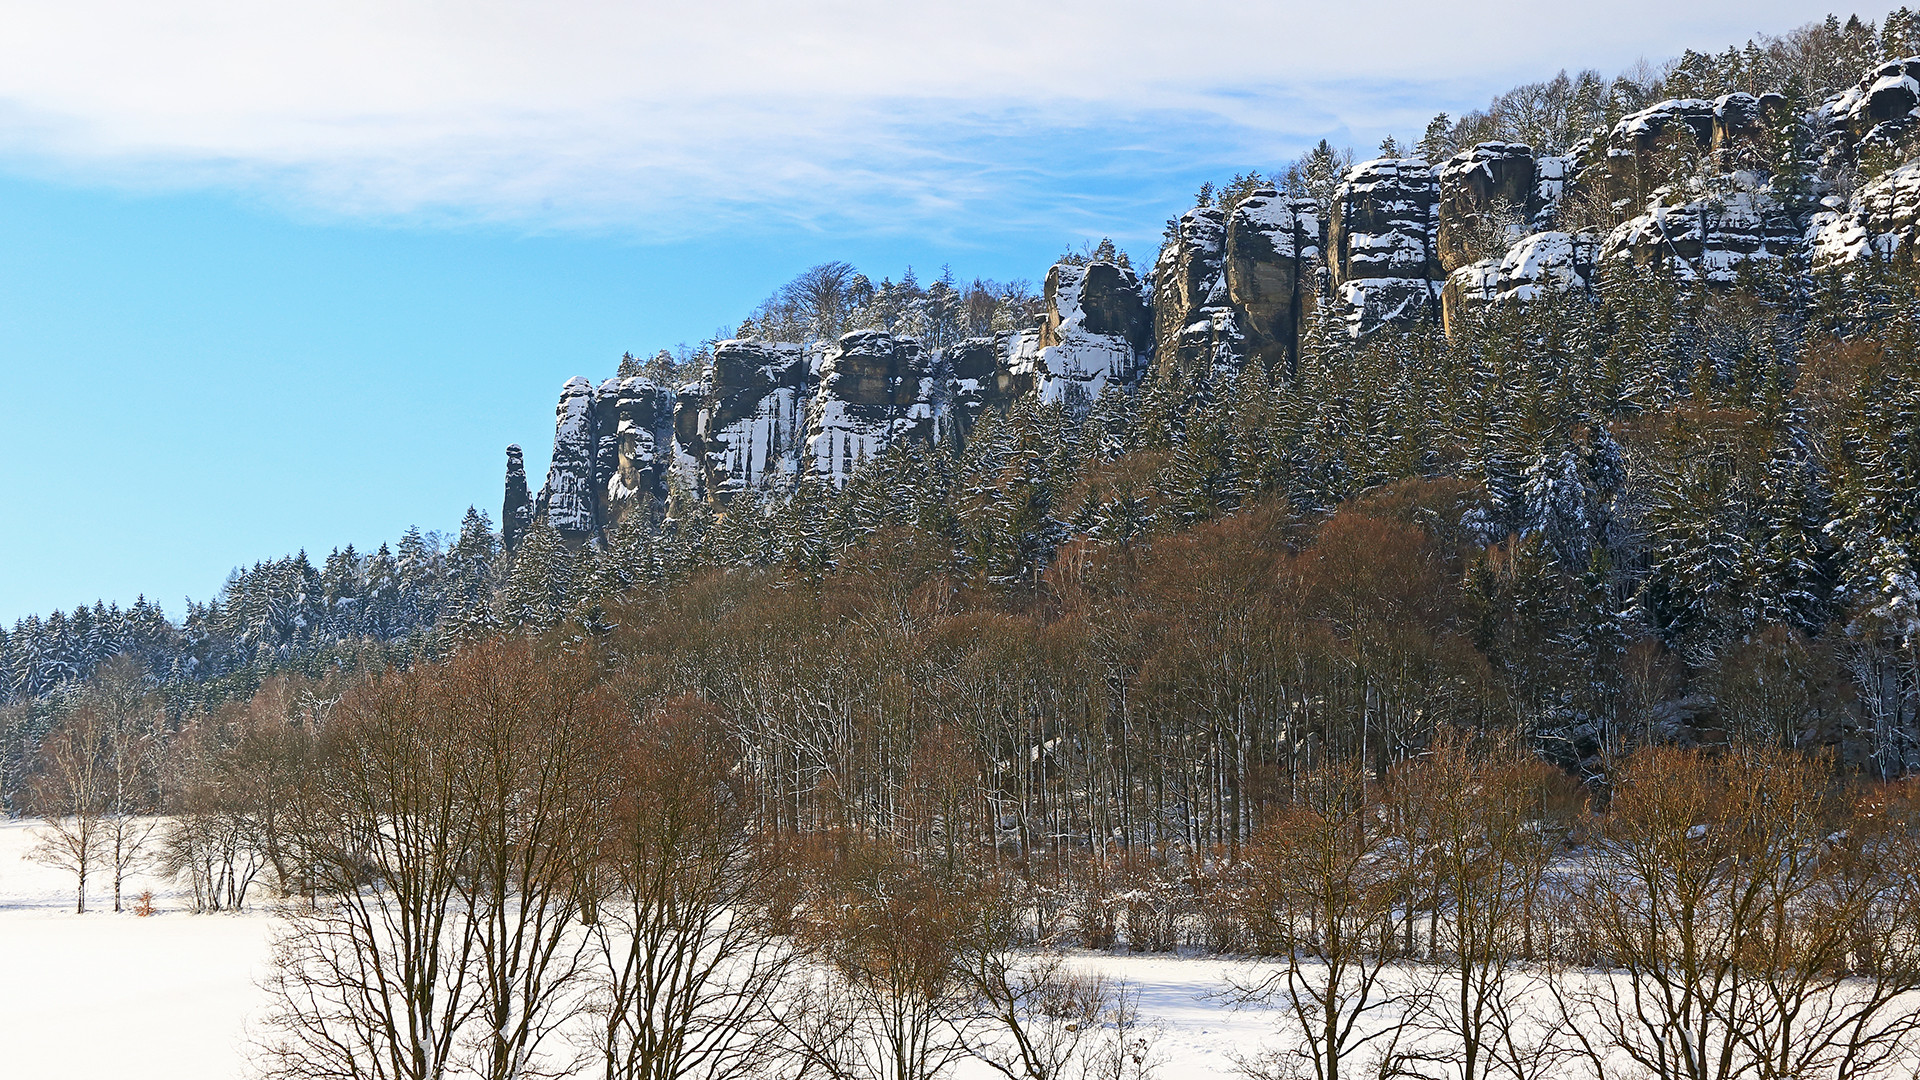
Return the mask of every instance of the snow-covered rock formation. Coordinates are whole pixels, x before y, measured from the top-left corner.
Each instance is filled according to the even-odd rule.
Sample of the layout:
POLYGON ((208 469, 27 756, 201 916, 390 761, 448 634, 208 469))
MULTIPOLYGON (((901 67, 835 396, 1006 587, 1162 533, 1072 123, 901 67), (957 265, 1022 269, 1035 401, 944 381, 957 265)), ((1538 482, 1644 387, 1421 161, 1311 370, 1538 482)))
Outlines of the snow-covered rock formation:
POLYGON ((961 444, 984 416, 1026 400, 1081 413, 1111 387, 1129 391, 1147 374, 1218 386, 1255 364, 1267 372, 1294 370, 1309 317, 1320 307, 1353 336, 1440 319, 1451 334, 1465 312, 1603 287, 1618 270, 1654 270, 1685 287, 1723 288, 1752 270, 1842 273, 1870 258, 1905 260, 1920 242, 1920 160, 1890 169, 1887 163, 1920 158, 1920 56, 1882 63, 1808 113, 1788 114, 1782 95, 1741 93, 1664 100, 1635 111, 1550 156, 1518 142, 1482 142, 1438 163, 1394 156, 1353 165, 1326 202, 1260 187, 1181 214, 1145 280, 1122 262, 1067 260, 1046 274, 1043 315, 1035 325, 937 347, 876 328, 804 345, 744 340, 719 343, 703 380, 671 388, 642 378, 569 382, 559 401, 553 462, 537 499, 529 502, 518 456, 511 456, 503 514, 509 545, 537 518, 578 540, 675 486, 721 504, 744 490, 782 490, 808 478, 839 485, 865 462, 904 442, 961 444), (1855 190, 1851 178, 1878 170, 1855 190))
POLYGON ((1059 403, 1082 412, 1110 385, 1130 387, 1138 380, 1142 364, 1151 352, 1151 319, 1140 281, 1130 268, 1100 262, 1084 264, 1058 264, 1050 269, 1044 284, 1045 314, 1039 326, 1018 335, 1009 358, 1009 373, 1042 403, 1059 403))
POLYGON ((846 334, 821 358, 818 382, 807 410, 806 451, 798 465, 815 476, 841 484, 863 463, 879 456, 888 446, 911 439, 930 444, 943 431, 944 410, 937 417, 934 365, 941 358, 912 337, 896 337, 881 330, 864 330, 846 334))
POLYGON ((1816 271, 1837 270, 1869 258, 1912 259, 1916 243, 1920 243, 1920 162, 1895 169, 1859 189, 1849 205, 1829 209, 1815 215, 1809 233, 1811 264, 1816 271))
POLYGON ((1317 206, 1311 199, 1286 196, 1273 189, 1259 189, 1240 202, 1226 222, 1223 270, 1227 299, 1237 315, 1236 328, 1241 333, 1245 362, 1258 363, 1268 370, 1291 370, 1296 366, 1299 335, 1316 301, 1322 238, 1317 206))
POLYGON ((1530 301, 1552 292, 1583 290, 1591 284, 1600 246, 1595 234, 1548 231, 1529 235, 1513 245, 1503 256, 1469 263, 1450 274, 1447 285, 1449 325, 1463 311, 1493 303, 1530 301))
POLYGON ((1740 186, 1696 197, 1678 206, 1658 203, 1616 227, 1607 237, 1599 254, 1602 262, 1621 260, 1641 266, 1658 265, 1669 270, 1679 282, 1732 283, 1747 263, 1779 263, 1802 258, 1805 247, 1804 232, 1780 201, 1752 177, 1735 175, 1740 186))
POLYGON ((1376 159, 1353 166, 1335 197, 1328 233, 1328 261, 1333 286, 1346 311, 1350 330, 1361 337, 1386 324, 1438 315, 1441 269, 1435 248, 1438 179, 1433 168, 1423 160, 1403 159, 1376 159))
MULTIPOLYGON (((1131 389, 1153 349, 1149 309, 1139 277, 1124 265, 1098 262, 1058 265, 1047 275, 1045 320, 1026 331, 966 340, 945 349, 931 349, 913 337, 870 328, 809 345, 743 340, 718 342, 704 380, 670 388, 643 377, 611 378, 596 388, 582 377, 567 382, 558 407, 553 458, 546 484, 527 517, 545 522, 574 542, 597 534, 649 499, 661 503, 676 480, 697 496, 724 503, 744 490, 781 490, 806 477, 841 486, 862 465, 896 444, 961 441, 987 410, 1003 411, 1024 396, 1083 412, 1110 385, 1131 389)), ((519 458, 511 456, 507 515, 512 522, 512 468, 519 458)))
POLYGON ((1179 371, 1191 377, 1204 377, 1221 366, 1236 367, 1240 359, 1238 330, 1233 320, 1225 278, 1226 234, 1225 214, 1217 205, 1190 209, 1177 220, 1176 233, 1163 247, 1154 271, 1154 335, 1157 346, 1155 368, 1162 372, 1179 371))
POLYGON ((590 380, 576 376, 564 385, 558 405, 555 438, 548 475, 535 506, 535 517, 569 538, 584 538, 598 531, 604 520, 602 502, 604 488, 596 469, 595 392, 590 380))
POLYGON ((516 444, 507 446, 507 468, 501 520, 503 544, 508 551, 516 549, 519 541, 533 521, 533 504, 526 477, 522 448, 516 444))
POLYGON ((1816 125, 1827 134, 1829 152, 1841 161, 1858 162, 1863 152, 1873 149, 1895 152, 1911 147, 1920 117, 1920 56, 1891 60, 1866 73, 1855 86, 1823 103, 1814 115, 1816 125))

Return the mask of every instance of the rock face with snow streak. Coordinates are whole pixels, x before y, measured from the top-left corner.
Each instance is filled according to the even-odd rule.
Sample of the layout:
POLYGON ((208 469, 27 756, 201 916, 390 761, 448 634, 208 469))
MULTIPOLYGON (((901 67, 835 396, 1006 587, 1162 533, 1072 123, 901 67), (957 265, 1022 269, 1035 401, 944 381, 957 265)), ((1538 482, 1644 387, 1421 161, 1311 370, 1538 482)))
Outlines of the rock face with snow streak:
POLYGON ((557 408, 555 442, 548 475, 535 506, 535 518, 546 523, 568 539, 578 540, 596 533, 602 525, 601 500, 595 466, 597 443, 594 427, 595 393, 590 381, 576 376, 564 385, 557 408))
POLYGON ((1141 283, 1132 270, 1109 262, 1084 264, 1058 264, 1050 269, 1044 283, 1045 315, 1037 329, 1020 334, 1008 362, 1009 373, 1024 380, 1042 403, 1059 403, 1081 413, 1110 385, 1128 386, 1136 381, 1143 361, 1152 351, 1152 321, 1141 283))
POLYGON ((1434 244, 1439 189, 1434 169, 1419 159, 1379 159, 1354 165, 1335 196, 1327 242, 1329 268, 1333 285, 1348 314, 1349 329, 1361 337, 1389 323, 1405 323, 1438 316, 1440 266, 1434 244))
MULTIPOLYGON (((1236 207, 1226 222, 1223 268, 1227 299, 1238 315, 1235 327, 1244 337, 1235 347, 1243 352, 1247 362, 1258 362, 1268 371, 1296 368, 1299 336, 1317 297, 1317 275, 1322 239, 1316 204, 1312 200, 1285 196, 1273 189, 1256 189, 1236 207)), ((1208 338, 1217 337, 1210 320, 1208 338)))
POLYGON ((608 380, 596 388, 582 378, 567 382, 558 407, 553 465, 531 514, 577 544, 599 535, 649 498, 662 502, 674 481, 695 495, 723 505, 743 490, 780 490, 808 476, 837 486, 892 445, 963 439, 986 411, 1002 411, 1029 397, 1083 411, 1109 385, 1131 387, 1152 350, 1151 318, 1140 281, 1130 269, 1109 263, 1058 266, 1047 276, 1045 320, 1026 331, 965 340, 944 350, 929 349, 914 337, 864 329, 809 346, 748 340, 719 341, 704 379, 672 389, 641 377, 608 380))
POLYGON ((648 498, 664 501, 667 475, 673 464, 674 419, 676 396, 672 390, 645 378, 608 379, 596 393, 595 416, 597 445, 596 474, 603 490, 602 516, 609 520, 622 516, 632 506, 648 498))
POLYGON ((815 476, 841 485, 864 462, 878 457, 889 446, 909 440, 931 442, 938 433, 933 368, 936 356, 911 337, 896 337, 882 330, 859 330, 844 335, 821 359, 817 390, 807 410, 806 448, 802 467, 815 476))
POLYGON ((818 381, 819 355, 793 344, 735 340, 717 343, 707 381, 697 395, 683 392, 675 403, 681 418, 675 427, 682 443, 682 455, 698 464, 688 485, 721 501, 745 487, 764 487, 777 477, 792 477, 797 471, 798 449, 805 439, 806 410, 818 381), (695 418, 692 424, 685 422, 689 412, 695 418))

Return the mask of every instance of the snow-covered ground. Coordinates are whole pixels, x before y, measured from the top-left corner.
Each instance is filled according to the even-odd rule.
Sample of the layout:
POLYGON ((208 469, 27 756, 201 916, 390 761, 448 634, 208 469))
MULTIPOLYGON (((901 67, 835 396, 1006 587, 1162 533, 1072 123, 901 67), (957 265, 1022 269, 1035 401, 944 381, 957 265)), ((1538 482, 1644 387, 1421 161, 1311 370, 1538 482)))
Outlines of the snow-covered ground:
POLYGON ((73 876, 27 858, 40 833, 35 823, 0 819, 0 1063, 0 1075, 43 1080, 224 1080, 243 1076, 250 1015, 262 998, 256 984, 268 957, 268 917, 188 914, 189 903, 165 882, 139 873, 126 883, 127 907, 143 890, 153 890, 155 913, 148 917, 111 913, 111 881, 96 877, 89 881, 89 914, 75 915, 73 876))
MULTIPOLYGON (((111 882, 97 876, 89 882, 88 915, 75 915, 72 876, 27 858, 41 831, 35 822, 0 819, 0 1076, 49 1080, 236 1080, 246 1077, 251 1023, 265 998, 258 985, 268 960, 272 917, 264 912, 236 915, 194 915, 186 898, 165 881, 138 873, 126 883, 127 913, 111 913, 111 882), (142 918, 131 912, 133 898, 151 888, 156 913, 142 918)), ((1165 1080, 1211 1080, 1239 1075, 1234 1056, 1254 1054, 1270 1034, 1272 1017, 1257 1010, 1231 1010, 1215 999, 1234 963, 1211 959, 1083 954, 1075 962, 1137 989, 1142 1023, 1152 1032, 1165 1080)), ((977 1080, 994 1074, 971 1062, 955 1072, 956 1080, 977 1080)))

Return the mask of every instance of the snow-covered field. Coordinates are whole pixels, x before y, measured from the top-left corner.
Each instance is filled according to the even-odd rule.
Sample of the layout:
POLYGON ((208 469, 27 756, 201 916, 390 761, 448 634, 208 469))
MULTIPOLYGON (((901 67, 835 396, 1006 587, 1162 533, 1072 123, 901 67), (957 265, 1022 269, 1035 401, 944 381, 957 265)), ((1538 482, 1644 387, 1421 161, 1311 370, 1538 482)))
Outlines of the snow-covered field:
MULTIPOLYGON (((89 914, 75 915, 72 876, 28 859, 39 830, 33 822, 0 819, 0 1077, 39 1080, 235 1080, 246 1077, 251 1020, 265 999, 257 984, 266 967, 272 919, 262 911, 238 916, 190 914, 188 901, 163 880, 137 873, 126 886, 128 912, 111 913, 111 881, 96 877, 89 884, 89 914), (153 890, 155 914, 143 918, 131 913, 132 897, 153 890)), ((1233 1057, 1255 1053, 1270 1031, 1271 1017, 1259 1011, 1229 1009, 1214 998, 1233 965, 1219 960, 1084 954, 1076 962, 1138 989, 1142 1023, 1153 1029, 1165 1080, 1210 1080, 1239 1075, 1233 1057)), ((956 1071, 957 1080, 974 1080, 994 1074, 972 1063, 956 1071)))
POLYGON ((33 823, 0 818, 0 1006, 0 1075, 41 1080, 223 1080, 244 1075, 249 1016, 262 997, 255 984, 267 961, 269 919, 264 916, 189 915, 189 903, 164 882, 139 874, 126 883, 127 902, 148 888, 156 895, 151 917, 111 913, 111 880, 89 880, 89 914, 75 915, 72 876, 28 859, 39 830, 33 823))

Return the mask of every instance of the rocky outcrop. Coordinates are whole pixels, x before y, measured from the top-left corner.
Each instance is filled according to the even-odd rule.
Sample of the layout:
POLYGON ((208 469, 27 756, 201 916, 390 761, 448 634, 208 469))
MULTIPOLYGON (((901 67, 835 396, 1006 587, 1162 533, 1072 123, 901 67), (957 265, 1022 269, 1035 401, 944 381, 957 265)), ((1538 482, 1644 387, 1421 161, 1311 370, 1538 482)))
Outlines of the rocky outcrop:
POLYGON ((683 390, 675 402, 681 418, 692 412, 694 423, 675 423, 682 441, 682 454, 695 465, 687 479, 689 486, 722 502, 743 487, 766 487, 777 477, 791 477, 798 472, 798 449, 805 439, 806 409, 817 383, 820 356, 794 344, 736 340, 717 343, 705 384, 683 390))
POLYGON ((880 330, 861 330, 844 335, 824 356, 819 368, 819 385, 807 412, 806 452, 803 467, 814 476, 841 484, 863 463, 877 457, 888 447, 908 439, 931 443, 940 428, 935 412, 933 366, 938 357, 911 337, 897 337, 880 330))
POLYGON ((1019 335, 1008 358, 1008 371, 1043 403, 1058 403, 1082 414, 1109 385, 1129 386, 1138 380, 1141 366, 1152 350, 1152 321, 1141 283, 1132 270, 1112 263, 1062 264, 1051 267, 1043 286, 1047 312, 1039 327, 1019 335))
MULTIPOLYGON (((1221 320, 1233 318, 1225 278, 1226 240, 1225 213, 1216 205, 1189 210, 1176 222, 1176 233, 1163 248, 1153 275, 1155 369, 1162 373, 1178 372, 1190 378, 1207 378, 1221 362, 1221 340, 1211 331, 1221 320)), ((1240 356, 1226 357, 1229 366, 1237 367, 1240 356)))
POLYGON ((1525 236, 1500 257, 1479 260, 1456 269, 1447 279, 1449 329, 1466 313, 1492 304, 1529 302, 1550 293, 1584 290, 1591 284, 1599 251, 1599 239, 1595 234, 1546 231, 1525 236))
POLYGON ((1319 275, 1324 247, 1317 203, 1264 187, 1251 192, 1228 212, 1220 206, 1195 208, 1179 218, 1175 236, 1164 246, 1153 276, 1154 367, 1161 372, 1177 371, 1192 379, 1231 378, 1251 361, 1266 369, 1291 368, 1296 361, 1300 333, 1322 290, 1319 275))
POLYGON ((663 500, 667 476, 673 464, 675 393, 647 378, 608 379, 597 391, 595 409, 597 452, 596 476, 604 481, 603 514, 608 519, 620 517, 632 506, 648 498, 663 500))
POLYGON ((1673 147, 1711 155, 1721 170, 1751 167, 1763 160, 1753 151, 1785 100, 1778 94, 1753 95, 1741 92, 1710 100, 1695 98, 1665 100, 1621 118, 1607 134, 1605 156, 1592 167, 1602 171, 1587 178, 1603 187, 1610 198, 1640 203, 1676 179, 1668 153, 1673 147))
POLYGON ((901 443, 963 439, 987 410, 1003 411, 1026 396, 1083 410, 1110 385, 1131 387, 1152 349, 1151 319, 1139 278, 1126 266, 1097 262, 1057 266, 1047 277, 1045 319, 1030 330, 965 340, 945 350, 929 349, 913 337, 876 330, 857 330, 831 342, 807 346, 749 340, 719 341, 704 379, 672 389, 641 377, 608 380, 597 387, 578 377, 565 385, 558 408, 553 466, 529 518, 545 521, 572 542, 586 542, 650 499, 664 502, 671 482, 721 505, 742 491, 781 489, 806 476, 840 486, 863 464, 901 443))
POLYGON ((598 533, 604 520, 601 508, 601 486, 596 472, 595 391, 590 381, 576 376, 564 385, 556 412, 556 433, 548 475, 536 503, 535 516, 570 540, 579 540, 598 533))
POLYGON ((1497 282, 1502 253, 1516 243, 1560 194, 1562 181, 1561 159, 1547 158, 1552 178, 1544 181, 1531 146, 1491 141, 1460 151, 1438 168, 1438 204, 1436 210, 1435 247, 1442 271, 1447 275, 1441 295, 1443 320, 1453 328, 1464 307, 1487 302, 1500 291, 1497 282))
POLYGON ((1843 270, 1866 259, 1911 260, 1920 238, 1920 164, 1908 164, 1886 174, 1859 189, 1849 206, 1833 207, 1815 215, 1809 231, 1811 264, 1815 271, 1843 270))
POLYGON ((1493 257, 1495 249, 1503 249, 1517 241, 1540 208, 1536 160, 1532 148, 1524 144, 1484 142, 1454 155, 1439 166, 1435 247, 1442 269, 1450 274, 1469 263, 1493 257))
POLYGON ((1327 241, 1329 271, 1336 294, 1346 310, 1349 329, 1359 337, 1385 325, 1438 317, 1441 268, 1434 245, 1438 186, 1435 170, 1419 159, 1379 159, 1355 165, 1336 194, 1327 241))
POLYGON ((1010 360, 1017 348, 1016 334, 1003 333, 992 337, 970 338, 947 350, 948 406, 950 429, 956 438, 963 439, 971 432, 982 414, 989 411, 1004 412, 1014 401, 1033 393, 1036 374, 1030 369, 1016 371, 1010 360))
POLYGON ((1223 269, 1226 298, 1236 314, 1232 329, 1242 337, 1232 342, 1224 322, 1209 317, 1206 343, 1195 341, 1192 346, 1218 355, 1224 347, 1271 371, 1296 369, 1299 337, 1317 297, 1317 277, 1322 241, 1317 204, 1309 199, 1286 196, 1271 188, 1253 191, 1226 220, 1223 269))
POLYGON ((1876 148, 1897 153, 1914 147, 1917 125, 1920 121, 1920 56, 1888 61, 1863 76, 1856 85, 1822 105, 1815 113, 1815 122, 1826 134, 1829 146, 1834 155, 1847 162, 1858 162, 1863 152, 1876 148))
POLYGON ((522 448, 516 444, 507 446, 507 463, 502 514, 502 537, 504 546, 509 553, 517 548, 520 540, 532 523, 534 510, 525 470, 522 448))
POLYGON ((1600 254, 1601 263, 1621 261, 1644 267, 1657 266, 1669 271, 1681 282, 1721 285, 1733 283, 1747 263, 1797 263, 1805 254, 1805 235, 1786 208, 1767 190, 1755 188, 1735 189, 1693 199, 1678 206, 1657 205, 1617 226, 1606 238, 1600 254))

